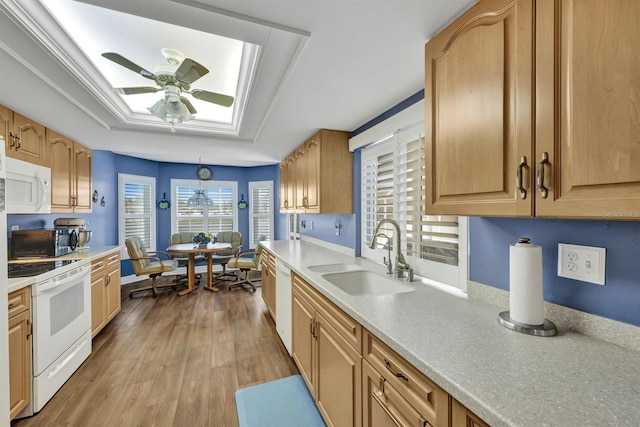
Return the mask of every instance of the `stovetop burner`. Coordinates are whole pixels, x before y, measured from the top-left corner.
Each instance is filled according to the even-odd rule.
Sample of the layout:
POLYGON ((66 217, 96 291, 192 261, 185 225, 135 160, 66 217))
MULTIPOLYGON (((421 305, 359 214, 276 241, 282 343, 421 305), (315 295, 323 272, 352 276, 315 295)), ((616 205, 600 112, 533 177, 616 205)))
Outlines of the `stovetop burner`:
POLYGON ((75 260, 60 260, 56 261, 36 261, 28 263, 8 263, 8 278, 15 278, 35 276, 69 264, 77 261, 75 260))

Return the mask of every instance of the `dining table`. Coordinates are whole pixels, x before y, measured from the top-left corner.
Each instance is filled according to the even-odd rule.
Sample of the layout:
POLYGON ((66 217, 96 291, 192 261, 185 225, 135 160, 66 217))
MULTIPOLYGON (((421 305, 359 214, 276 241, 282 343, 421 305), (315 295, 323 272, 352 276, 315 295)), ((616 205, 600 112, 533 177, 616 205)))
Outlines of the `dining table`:
POLYGON ((213 276, 212 271, 213 269, 212 254, 218 252, 225 251, 231 249, 231 244, 227 243, 213 243, 209 242, 205 247, 195 243, 175 244, 168 247, 167 251, 171 253, 179 253, 188 254, 187 274, 188 282, 188 287, 178 293, 181 296, 190 293, 196 289, 195 282, 195 254, 204 254, 207 261, 207 284, 203 287, 210 291, 217 292, 218 288, 213 285, 213 276))

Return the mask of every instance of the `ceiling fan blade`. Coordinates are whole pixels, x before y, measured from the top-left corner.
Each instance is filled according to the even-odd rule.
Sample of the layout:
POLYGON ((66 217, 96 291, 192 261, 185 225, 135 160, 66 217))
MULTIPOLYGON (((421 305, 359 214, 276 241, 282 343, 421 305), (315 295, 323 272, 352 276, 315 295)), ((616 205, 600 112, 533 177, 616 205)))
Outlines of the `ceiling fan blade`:
POLYGON ((222 106, 229 107, 233 104, 234 100, 232 96, 225 95, 217 93, 197 89, 190 92, 195 98, 205 101, 217 104, 222 106))
POLYGON ((104 52, 102 56, 124 67, 141 75, 146 78, 150 79, 155 80, 154 74, 117 53, 111 52, 104 52))
POLYGON ((154 93, 159 91, 163 89, 159 88, 151 87, 124 87, 122 88, 114 88, 114 90, 123 95, 139 94, 148 93, 154 93))
POLYGON ((197 112, 197 111, 189 100, 185 97, 180 97, 181 102, 185 105, 191 115, 198 113, 197 112))
POLYGON ((184 83, 190 84, 208 73, 210 71, 205 67, 189 58, 185 58, 175 73, 176 79, 184 83))

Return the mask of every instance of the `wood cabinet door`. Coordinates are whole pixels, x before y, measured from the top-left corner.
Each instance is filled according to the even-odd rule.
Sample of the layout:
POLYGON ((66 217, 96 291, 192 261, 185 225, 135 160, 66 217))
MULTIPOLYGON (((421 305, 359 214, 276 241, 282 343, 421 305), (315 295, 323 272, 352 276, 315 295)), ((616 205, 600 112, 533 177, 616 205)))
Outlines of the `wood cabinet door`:
POLYGON ((363 368, 362 376, 363 398, 363 406, 362 410, 363 416, 363 427, 397 427, 398 425, 409 426, 416 426, 425 425, 426 420, 389 384, 385 380, 370 364, 363 360, 362 364, 363 368))
MULTIPOLYGON (((305 188, 304 190, 306 198, 306 213, 320 213, 320 207, 321 163, 320 132, 311 138, 305 145, 306 151, 305 155, 306 157, 306 178, 304 184, 305 188)), ((327 171, 330 173, 338 173, 335 171, 327 171)))
POLYGON ((13 148, 11 144, 11 133, 13 129, 13 111, 8 108, 4 106, 0 105, 0 136, 4 137, 5 143, 5 153, 9 156, 9 151, 13 148))
POLYGON ((316 326, 315 331, 317 350, 317 366, 316 397, 317 406, 328 425, 337 427, 350 426, 356 427, 361 425, 361 392, 362 370, 361 366, 362 357, 359 352, 352 348, 348 343, 330 324, 320 313, 316 313, 316 326))
POLYGON ((425 47, 425 99, 426 173, 428 185, 426 191, 426 213, 431 214, 485 215, 492 216, 531 216, 533 212, 531 189, 532 122, 533 14, 531 0, 485 0, 475 5, 427 43, 425 47), (522 167, 522 186, 526 193, 517 190, 517 173, 522 157, 526 157, 526 166, 522 167))
POLYGON ((294 212, 296 205, 296 193, 295 158, 292 156, 287 159, 286 165, 287 173, 287 184, 286 188, 287 200, 287 212, 294 212))
POLYGON ((75 196, 74 205, 74 212, 88 213, 92 213, 92 151, 88 148, 76 142, 74 145, 74 163, 75 167, 74 186, 75 196))
POLYGON ((280 167, 280 213, 286 213, 289 205, 288 189, 289 181, 287 161, 289 159, 286 159, 281 162, 280 167))
POLYGON ((26 117, 14 112, 13 115, 13 125, 14 131, 19 139, 17 145, 16 149, 10 151, 7 155, 29 162, 49 167, 50 165, 47 149, 45 130, 44 126, 26 117))
POLYGON ((10 383, 9 387, 10 399, 10 418, 12 419, 24 409, 28 405, 31 400, 31 342, 30 319, 30 310, 27 310, 9 319, 9 329, 8 333, 9 341, 9 379, 10 383))
POLYGON ((106 322, 110 321, 121 309, 121 297, 120 274, 120 268, 118 267, 110 269, 105 277, 106 283, 106 322))
POLYGON ((294 175, 295 185, 295 211, 299 213, 304 213, 307 205, 306 183, 307 177, 307 159, 306 152, 303 146, 295 151, 294 175))
POLYGON ((97 274, 92 274, 91 279, 91 308, 92 324, 91 328, 92 334, 92 338, 103 328, 106 323, 106 300, 105 277, 104 273, 99 273, 97 274))
POLYGON ((73 212, 74 181, 73 178, 75 173, 74 166, 74 142, 69 138, 47 128, 46 133, 51 165, 51 209, 53 213, 60 213, 73 212))
POLYGON ((454 398, 451 398, 451 427, 490 427, 485 422, 470 411, 464 406, 454 398))
POLYGON ((307 300, 294 288, 292 294, 292 356, 312 396, 316 397, 315 384, 316 380, 314 371, 315 363, 315 340, 311 330, 313 326, 315 317, 315 310, 307 300))
POLYGON ((549 161, 544 166, 544 185, 549 189, 546 198, 541 190, 536 191, 536 216, 591 218, 640 219, 640 108, 640 25, 640 2, 620 0, 599 1, 553 0, 537 1, 536 18, 536 165, 546 152, 549 161))

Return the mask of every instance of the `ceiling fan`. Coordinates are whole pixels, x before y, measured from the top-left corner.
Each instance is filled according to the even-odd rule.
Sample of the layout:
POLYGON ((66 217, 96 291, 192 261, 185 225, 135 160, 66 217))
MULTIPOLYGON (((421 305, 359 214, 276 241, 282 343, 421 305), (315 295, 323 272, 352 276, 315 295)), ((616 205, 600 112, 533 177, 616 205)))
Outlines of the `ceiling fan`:
POLYGON ((154 81, 158 87, 145 86, 114 88, 119 93, 125 95, 160 92, 164 91, 165 97, 147 109, 162 120, 168 121, 172 124, 190 120, 197 111, 189 100, 182 94, 187 93, 197 99, 230 108, 235 99, 231 96, 199 89, 191 89, 191 84, 208 73, 208 69, 190 58, 186 58, 179 50, 164 48, 160 50, 168 63, 155 66, 152 73, 117 53, 111 52, 104 52, 102 56, 146 78, 154 81))

